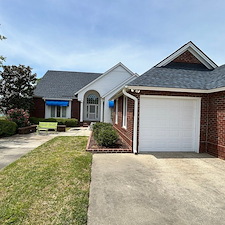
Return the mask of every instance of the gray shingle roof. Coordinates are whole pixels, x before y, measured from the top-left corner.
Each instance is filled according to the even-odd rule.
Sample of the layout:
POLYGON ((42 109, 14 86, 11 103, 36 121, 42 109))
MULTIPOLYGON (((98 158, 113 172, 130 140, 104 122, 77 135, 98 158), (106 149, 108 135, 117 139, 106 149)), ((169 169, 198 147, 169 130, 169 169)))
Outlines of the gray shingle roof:
POLYGON ((173 88, 196 89, 200 89, 207 90, 216 88, 225 87, 225 64, 213 70, 200 70, 190 69, 168 68, 162 68, 154 67, 146 72, 142 75, 133 81, 128 84, 128 86, 136 86, 159 87, 173 88))
POLYGON ((34 92, 34 95, 39 97, 50 98, 74 98, 74 93, 76 92, 97 78, 103 74, 99 73, 91 73, 77 72, 55 71, 50 70, 46 72, 46 73, 43 77, 39 82, 34 92))

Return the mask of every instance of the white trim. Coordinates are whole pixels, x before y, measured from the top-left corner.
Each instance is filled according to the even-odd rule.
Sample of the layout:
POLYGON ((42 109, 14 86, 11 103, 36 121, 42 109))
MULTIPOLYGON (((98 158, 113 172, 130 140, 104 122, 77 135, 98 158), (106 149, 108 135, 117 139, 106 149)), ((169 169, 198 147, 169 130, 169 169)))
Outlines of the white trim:
POLYGON ((159 91, 176 92, 180 92, 197 93, 213 93, 223 91, 225 91, 225 87, 218 88, 206 90, 207 89, 190 89, 174 88, 159 87, 155 87, 139 86, 125 86, 125 88, 137 90, 146 90, 159 91))
POLYGON ((195 133, 194 146, 195 152, 199 153, 200 141, 200 131, 201 113, 201 97, 192 97, 174 96, 167 96, 149 95, 140 95, 140 101, 142 97, 143 98, 152 98, 169 99, 182 99, 191 100, 195 100, 196 104, 195 113, 196 118, 195 123, 195 133))
POLYGON ((118 124, 118 99, 116 99, 115 110, 115 124, 118 124))
POLYGON ((217 67, 219 67, 205 54, 195 45, 190 41, 179 49, 166 58, 156 65, 156 67, 160 67, 165 66, 168 64, 183 53, 188 50, 190 52, 203 64, 209 69, 213 69, 217 67))
POLYGON ((206 89, 206 93, 213 93, 223 91, 225 91, 225 87, 220 87, 222 88, 218 88, 207 90, 206 89))
POLYGON ((104 108, 104 100, 105 99, 101 98, 101 102, 100 107, 101 107, 100 116, 100 122, 103 122, 104 108))
MULTIPOLYGON (((112 96, 111 96, 109 100, 114 100, 118 98, 123 95, 123 91, 122 93, 123 89, 120 89, 119 91, 112 96)), ((127 88, 127 86, 123 87, 126 88, 127 88)))
POLYGON ((138 76, 130 70, 124 65, 120 62, 114 66, 110 69, 108 70, 100 76, 85 86, 75 93, 75 95, 76 95, 87 88, 91 85, 99 80, 103 77, 107 75, 109 73, 115 69, 120 66, 122 67, 129 73, 133 76, 136 75, 134 76, 138 76))
POLYGON ((133 118, 134 116, 133 121, 133 153, 137 154, 137 135, 138 123, 137 125, 138 117, 138 99, 134 96, 128 93, 127 93, 125 89, 123 89, 122 93, 129 98, 132 98, 130 99, 134 100, 134 114, 133 118))
POLYGON ((127 129, 127 104, 128 106, 127 101, 127 96, 123 96, 123 108, 122 123, 122 127, 125 129, 127 129))

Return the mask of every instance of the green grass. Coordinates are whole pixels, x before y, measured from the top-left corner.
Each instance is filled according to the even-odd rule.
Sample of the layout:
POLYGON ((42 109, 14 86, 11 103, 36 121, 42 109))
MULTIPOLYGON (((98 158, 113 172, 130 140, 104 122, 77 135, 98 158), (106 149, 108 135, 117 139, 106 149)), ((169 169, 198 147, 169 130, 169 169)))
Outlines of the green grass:
POLYGON ((87 141, 87 137, 56 137, 28 154, 17 161, 10 165, 0 172, 0 224, 30 224, 34 225, 49 224, 87 224, 87 214, 90 178, 92 158, 91 154, 85 151, 87 141))

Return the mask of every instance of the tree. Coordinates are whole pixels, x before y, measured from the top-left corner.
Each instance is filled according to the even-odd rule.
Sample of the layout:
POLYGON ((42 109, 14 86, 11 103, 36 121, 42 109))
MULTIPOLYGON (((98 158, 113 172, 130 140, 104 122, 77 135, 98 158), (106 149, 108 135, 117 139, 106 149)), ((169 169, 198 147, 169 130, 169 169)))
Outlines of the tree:
POLYGON ((0 74, 2 78, 0 81, 0 110, 4 112, 5 113, 10 109, 18 108, 19 109, 30 110, 32 106, 33 102, 32 97, 33 99, 33 93, 35 88, 36 78, 36 73, 32 74, 32 70, 29 66, 27 67, 23 65, 16 66, 14 65, 12 66, 2 66, 3 70, 0 74))

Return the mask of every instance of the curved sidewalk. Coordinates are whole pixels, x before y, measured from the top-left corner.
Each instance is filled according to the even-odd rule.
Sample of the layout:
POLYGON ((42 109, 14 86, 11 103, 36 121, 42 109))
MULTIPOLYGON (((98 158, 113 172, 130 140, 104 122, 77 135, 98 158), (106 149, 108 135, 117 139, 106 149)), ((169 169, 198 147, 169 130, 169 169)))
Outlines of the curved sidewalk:
POLYGON ((87 128, 79 127, 76 128, 71 128, 69 131, 65 132, 53 133, 49 132, 47 135, 43 133, 42 132, 39 136, 35 133, 21 135, 17 134, 13 136, 9 137, 0 138, 0 170, 18 159, 32 150, 36 148, 46 142, 58 136, 89 136, 91 131, 87 128))

